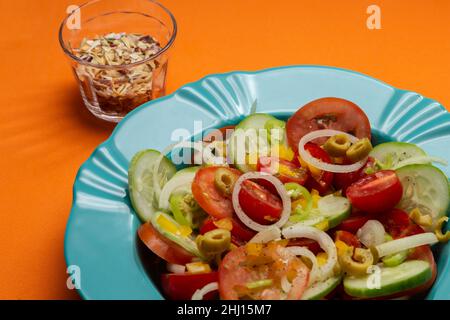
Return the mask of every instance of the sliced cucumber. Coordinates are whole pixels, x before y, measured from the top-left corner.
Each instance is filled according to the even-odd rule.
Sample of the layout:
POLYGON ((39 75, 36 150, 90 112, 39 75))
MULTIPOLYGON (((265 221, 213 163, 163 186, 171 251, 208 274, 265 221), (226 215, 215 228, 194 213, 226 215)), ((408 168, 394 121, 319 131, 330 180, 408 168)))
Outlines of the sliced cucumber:
POLYGON ((442 171, 432 165, 422 164, 415 164, 402 167, 396 171, 403 187, 403 195, 398 207, 408 212, 418 207, 423 214, 430 214, 433 220, 433 227, 439 218, 447 214, 450 202, 449 191, 449 186, 448 179, 442 171))
POLYGON ((430 264, 428 262, 420 260, 411 260, 394 267, 380 268, 380 272, 378 275, 380 278, 379 287, 376 286, 376 281, 372 282, 369 277, 377 277, 377 273, 361 277, 356 277, 346 276, 343 282, 345 292, 351 296, 362 298, 369 298, 386 296, 415 288, 427 282, 432 276, 432 272, 430 264))
MULTIPOLYGON (((160 155, 159 151, 149 149, 138 152, 131 161, 129 168, 128 174, 129 192, 132 205, 138 216, 143 222, 148 222, 158 206, 159 194, 156 194, 153 185, 153 165, 160 155)), ((161 189, 167 181, 176 173, 176 168, 170 160, 165 157, 161 162, 158 174, 161 189)))
POLYGON ((418 158, 422 158, 426 156, 426 153, 421 148, 414 144, 403 142, 386 142, 388 143, 383 143, 373 148, 369 155, 377 160, 383 169, 388 169, 399 168, 402 166, 402 162, 408 159, 418 158))
POLYGON ((267 114, 260 114, 256 113, 248 116, 238 124, 230 138, 228 151, 230 158, 235 166, 241 171, 246 172, 254 170, 254 166, 259 156, 264 155, 268 155, 269 153, 270 144, 266 127, 267 121, 274 122, 279 121, 274 117, 267 114), (246 156, 249 156, 252 163, 250 165, 246 156), (263 137, 260 130, 265 133, 263 137))
POLYGON ((153 213, 150 221, 157 231, 163 235, 163 236, 177 244, 192 254, 204 260, 204 258, 198 249, 197 245, 193 237, 189 234, 183 234, 184 228, 169 215, 160 211, 153 213))
POLYGON ((332 195, 328 195, 323 197, 318 200, 318 208, 321 216, 324 216, 327 220, 328 218, 329 228, 334 228, 349 216, 351 211, 351 205, 348 199, 344 197, 332 195))
POLYGON ((302 300, 319 300, 325 297, 329 294, 338 286, 341 281, 342 277, 340 276, 334 276, 324 281, 316 283, 312 285, 308 288, 305 291, 302 296, 302 300))

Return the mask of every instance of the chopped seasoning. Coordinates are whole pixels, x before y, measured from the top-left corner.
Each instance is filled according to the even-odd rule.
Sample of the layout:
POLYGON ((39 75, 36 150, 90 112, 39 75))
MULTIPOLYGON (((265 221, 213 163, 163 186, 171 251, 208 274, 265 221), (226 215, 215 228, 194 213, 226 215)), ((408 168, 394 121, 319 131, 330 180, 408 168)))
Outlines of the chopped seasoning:
POLYGON ((155 95, 153 91, 153 75, 161 63, 155 59, 139 64, 139 62, 146 60, 157 54, 161 50, 161 46, 154 38, 149 35, 130 33, 110 33, 105 35, 92 38, 84 38, 78 48, 73 49, 73 53, 80 59, 94 65, 103 66, 110 66, 114 68, 106 68, 80 64, 76 67, 75 72, 81 83, 86 97, 89 103, 99 107, 104 112, 124 115, 131 110, 145 102, 151 100, 155 95), (128 66, 136 62, 136 66, 128 66))

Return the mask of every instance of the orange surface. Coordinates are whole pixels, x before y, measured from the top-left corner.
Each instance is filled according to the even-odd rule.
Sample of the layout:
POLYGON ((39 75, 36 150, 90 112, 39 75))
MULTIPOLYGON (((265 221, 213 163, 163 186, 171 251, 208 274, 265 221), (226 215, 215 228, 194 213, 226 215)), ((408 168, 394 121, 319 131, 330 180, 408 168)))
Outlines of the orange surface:
MULTIPOLYGON (((72 75, 57 41, 57 29, 68 5, 77 1, 53 0, 35 1, 0 1, 1 63, 0 93, 3 101, 0 110, 0 214, 0 298, 19 299, 77 298, 76 293, 67 289, 63 247, 63 236, 71 204, 72 186, 77 170, 98 144, 107 138, 113 127, 96 120, 85 111, 72 75)), ((414 90, 450 106, 450 41, 448 21, 450 17, 450 0, 349 1, 284 0, 276 1, 248 0, 163 0, 177 18, 179 31, 169 69, 168 92, 208 74, 236 70, 251 70, 291 64, 314 64, 329 65, 352 69, 373 76, 398 87, 414 90), (382 9, 382 30, 367 30, 366 25, 366 7, 374 2, 382 9)))

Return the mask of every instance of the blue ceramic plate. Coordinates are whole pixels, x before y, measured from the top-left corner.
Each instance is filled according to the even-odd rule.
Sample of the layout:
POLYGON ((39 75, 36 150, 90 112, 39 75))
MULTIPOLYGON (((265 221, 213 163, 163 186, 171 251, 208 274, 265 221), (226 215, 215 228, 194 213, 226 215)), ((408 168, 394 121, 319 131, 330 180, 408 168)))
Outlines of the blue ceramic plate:
MULTIPOLYGON (((336 68, 313 66, 295 66, 265 70, 258 72, 237 72, 209 76, 181 88, 171 95, 145 104, 132 112, 117 126, 109 139, 98 147, 92 155, 80 168, 73 188, 73 204, 66 231, 65 254, 67 265, 77 265, 81 272, 80 295, 86 299, 164 299, 147 273, 138 250, 136 231, 140 223, 131 206, 127 191, 127 172, 129 161, 137 151, 148 148, 162 150, 171 143, 171 132, 177 128, 184 128, 194 133, 194 121, 202 121, 205 129, 236 123, 250 112, 250 107, 257 98, 257 112, 268 113, 280 117, 287 117, 309 101, 326 96, 341 97, 352 101, 364 109, 369 118, 376 138, 380 140, 397 140, 415 143, 434 156, 450 159, 450 114, 437 102, 410 91, 399 90, 379 81, 361 74, 336 68)), ((428 295, 428 299, 450 299, 450 244, 438 249, 438 279, 428 295)), ((450 177, 450 169, 440 168, 450 177)))

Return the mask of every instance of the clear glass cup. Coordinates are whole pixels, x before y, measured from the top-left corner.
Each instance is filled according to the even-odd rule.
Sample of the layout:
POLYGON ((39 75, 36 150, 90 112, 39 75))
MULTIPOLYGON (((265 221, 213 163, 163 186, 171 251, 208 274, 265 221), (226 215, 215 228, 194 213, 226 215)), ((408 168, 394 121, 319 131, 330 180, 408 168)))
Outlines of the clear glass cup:
POLYGON ((65 18, 60 27, 59 40, 62 47, 68 58, 79 87, 85 105, 94 115, 102 119, 113 122, 119 122, 128 112, 147 101, 157 98, 165 94, 165 84, 168 62, 168 53, 175 39, 177 31, 176 20, 169 10, 156 1, 148 0, 93 0, 81 6, 76 8, 65 18), (137 62, 117 65, 105 65, 81 59, 76 53, 85 38, 90 39, 111 33, 128 33, 149 35, 155 39, 159 44, 160 49, 157 53, 137 62))

